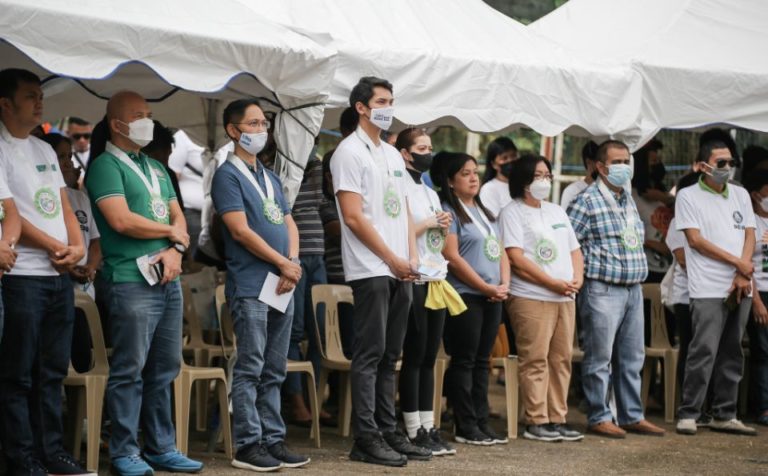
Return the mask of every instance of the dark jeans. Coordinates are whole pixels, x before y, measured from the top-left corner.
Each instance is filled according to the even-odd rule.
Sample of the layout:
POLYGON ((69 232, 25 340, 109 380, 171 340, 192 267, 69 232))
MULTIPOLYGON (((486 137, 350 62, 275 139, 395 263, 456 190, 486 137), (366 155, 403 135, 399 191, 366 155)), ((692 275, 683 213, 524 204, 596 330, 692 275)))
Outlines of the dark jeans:
MULTIPOLYGON (((768 410, 768 327, 757 324, 753 319, 750 319, 748 325, 752 374, 751 380, 754 390, 751 391, 759 416, 768 410)), ((768 303, 768 292, 760 292, 760 297, 764 303, 768 303)))
POLYGON ((682 390, 685 374, 685 366, 688 354, 688 350, 692 337, 692 328, 690 307, 686 304, 674 304, 674 311, 678 336, 679 342, 678 377, 678 382, 682 390))
MULTIPOLYGON (((301 255, 302 276, 294 291, 294 313, 288 352, 288 359, 297 361, 302 360, 311 360, 316 376, 319 377, 321 355, 317 344, 315 324, 315 310, 312 305, 311 290, 314 284, 326 284, 326 273, 323 255, 301 255), (307 355, 303 358, 300 351, 300 344, 306 335, 308 339, 307 355)), ((302 393, 302 377, 298 372, 287 374, 284 385, 285 392, 290 395, 302 393)), ((324 313, 317 313, 317 319, 320 329, 324 331, 324 313)))
POLYGON ((452 316, 446 320, 444 338, 446 351, 451 357, 445 384, 448 399, 454 410, 457 430, 462 433, 487 422, 489 412, 488 397, 488 382, 490 366, 490 357, 501 320, 501 303, 493 303, 483 296, 468 294, 461 295, 468 309, 458 316, 452 316))
POLYGON ((404 412, 433 411, 434 377, 434 366, 443 333, 446 310, 432 310, 425 308, 428 288, 428 283, 413 285, 413 303, 411 307, 403 349, 402 365, 400 373, 399 387, 401 410, 404 412))
POLYGON ((69 362, 74 314, 74 294, 69 275, 51 276, 4 276, 2 280, 2 291, 5 314, 5 327, 0 348, 0 429, 3 451, 11 462, 20 463, 29 457, 36 457, 43 461, 51 459, 62 450, 62 381, 66 376, 69 362))
POLYGON ((351 385, 353 410, 352 421, 355 437, 380 432, 390 432, 396 429, 397 423, 395 412, 395 366, 402 350, 409 308, 412 301, 412 284, 389 277, 372 277, 348 282, 353 291, 356 317, 354 320, 355 344, 351 367, 351 385))

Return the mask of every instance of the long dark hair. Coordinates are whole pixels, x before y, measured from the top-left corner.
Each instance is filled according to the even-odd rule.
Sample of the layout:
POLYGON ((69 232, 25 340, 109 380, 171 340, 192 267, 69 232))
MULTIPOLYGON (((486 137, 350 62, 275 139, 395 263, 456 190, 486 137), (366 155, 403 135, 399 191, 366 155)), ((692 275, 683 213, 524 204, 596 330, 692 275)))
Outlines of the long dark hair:
POLYGON ((493 179, 497 173, 493 166, 496 157, 506 152, 518 150, 513 141, 507 137, 498 137, 489 144, 486 150, 485 166, 485 170, 482 182, 483 184, 493 179))
MULTIPOLYGON (((464 166, 467 162, 472 161, 477 165, 477 160, 470 155, 464 153, 446 152, 439 152, 434 158, 430 171, 430 176, 433 182, 439 189, 438 194, 441 200, 451 206, 458 217, 461 224, 471 223, 471 219, 465 211, 449 182, 464 166)), ((473 198, 475 203, 491 222, 496 221, 493 216, 482 203, 479 194, 473 198)))

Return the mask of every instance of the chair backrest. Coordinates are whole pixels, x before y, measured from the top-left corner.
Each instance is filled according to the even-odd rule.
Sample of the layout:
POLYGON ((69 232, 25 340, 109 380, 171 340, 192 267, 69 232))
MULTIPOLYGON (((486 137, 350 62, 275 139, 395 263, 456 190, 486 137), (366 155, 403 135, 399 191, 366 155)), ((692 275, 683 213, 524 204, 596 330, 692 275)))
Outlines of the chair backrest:
POLYGON ((216 287, 215 296, 215 305, 222 341, 228 344, 235 345, 235 335, 230 310, 226 298, 224 285, 221 284, 216 287))
POLYGON ((109 368, 107 352, 105 344, 105 340, 98 309, 94 301, 88 294, 81 290, 75 290, 75 307, 81 309, 85 314, 91 338, 92 346, 92 368, 84 374, 90 374, 105 375, 109 373, 109 368))
POLYGON ((320 303, 324 303, 325 307, 325 343, 322 342, 315 312, 315 326, 318 345, 324 358, 332 361, 347 362, 348 360, 344 355, 341 337, 338 308, 340 303, 348 303, 354 305, 352 290, 348 285, 342 285, 319 284, 313 286, 311 291, 312 297, 313 309, 316 311, 320 303))
POLYGON ((201 347, 205 344, 203 339, 202 328, 199 317, 196 311, 191 289, 189 285, 185 280, 181 280, 181 284, 183 301, 183 315, 184 323, 186 326, 186 331, 189 338, 188 346, 193 347, 201 347))
POLYGON ((216 268, 212 267, 204 267, 199 271, 194 273, 182 274, 180 277, 181 281, 186 283, 189 287, 191 292, 191 300, 194 304, 197 315, 202 329, 211 328, 215 321, 216 316, 214 310, 214 291, 216 287, 218 278, 216 268))
POLYGON ((671 347, 667 329, 664 307, 661 298, 660 284, 656 283, 646 283, 642 285, 643 298, 649 300, 651 304, 650 309, 650 347, 663 349, 671 347))

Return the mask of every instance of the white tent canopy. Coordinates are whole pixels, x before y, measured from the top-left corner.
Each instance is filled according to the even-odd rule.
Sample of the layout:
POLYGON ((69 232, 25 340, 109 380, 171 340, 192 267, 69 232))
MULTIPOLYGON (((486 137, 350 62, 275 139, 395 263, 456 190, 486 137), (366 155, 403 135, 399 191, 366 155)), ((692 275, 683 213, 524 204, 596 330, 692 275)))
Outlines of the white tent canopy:
POLYGON ((34 0, 0 0, 0 62, 3 68, 18 67, 32 70, 45 80, 44 118, 53 120, 73 114, 96 122, 104 115, 107 97, 122 89, 136 90, 150 100, 155 117, 166 125, 185 129, 191 137, 213 149, 225 141, 220 115, 224 105, 231 99, 253 96, 267 98, 273 103, 266 108, 278 111, 275 134, 279 149, 276 167, 290 198, 296 195, 303 173, 303 168, 322 120, 323 109, 334 68, 334 53, 302 35, 269 21, 231 0, 220 0, 213 4, 204 0, 132 0, 128 2, 88 0, 34 0))
POLYGON ((768 3, 763 0, 611 0, 570 0, 566 4, 529 26, 531 30, 578 51, 636 71, 642 77, 642 106, 635 125, 644 139, 649 139, 661 128, 692 128, 720 122, 761 131, 768 131, 768 64, 761 50, 768 42, 768 3))
POLYGON ((350 90, 361 76, 371 75, 386 78, 394 84, 396 118, 402 124, 425 125, 457 124, 475 132, 492 132, 524 125, 550 137, 565 130, 596 135, 607 135, 626 128, 636 116, 639 105, 639 83, 630 71, 587 62, 549 41, 539 38, 524 26, 496 11, 480 0, 274 0, 239 0, 243 4, 275 21, 307 34, 319 43, 338 51, 337 66, 331 89, 326 125, 334 128, 340 110, 347 106, 350 90))

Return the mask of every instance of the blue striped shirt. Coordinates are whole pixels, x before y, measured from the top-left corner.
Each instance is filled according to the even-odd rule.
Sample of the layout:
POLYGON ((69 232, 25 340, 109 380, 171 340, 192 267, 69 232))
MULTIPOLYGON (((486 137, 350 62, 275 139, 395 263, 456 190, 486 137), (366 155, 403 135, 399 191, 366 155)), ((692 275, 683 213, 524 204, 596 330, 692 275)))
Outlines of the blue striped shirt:
POLYGON ((634 216, 634 228, 640 244, 633 250, 625 246, 623 235, 626 225, 624 219, 614 211, 600 192, 598 179, 579 195, 568 208, 568 214, 577 238, 581 245, 585 262, 585 277, 613 284, 626 285, 640 283, 646 279, 648 272, 647 262, 643 247, 644 227, 634 202, 629 193, 623 192, 616 200, 618 207, 634 216))

